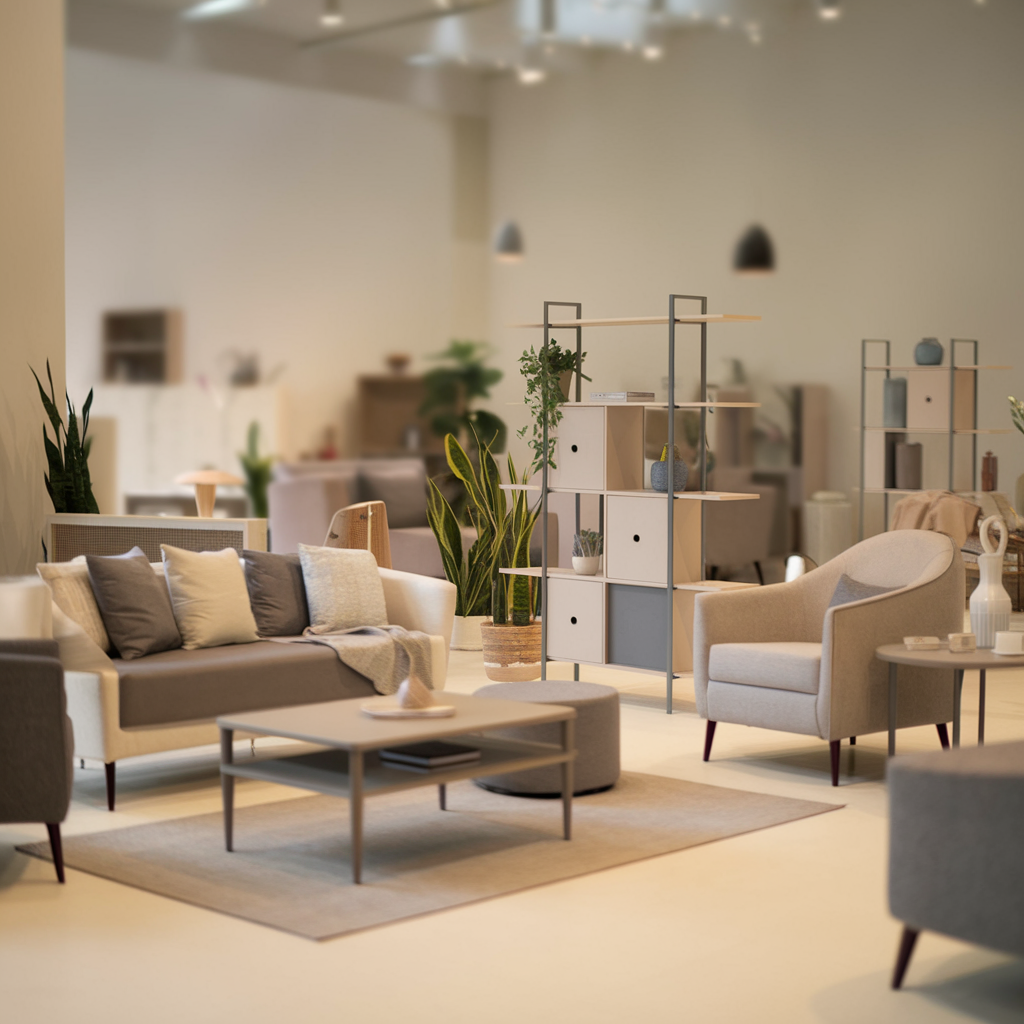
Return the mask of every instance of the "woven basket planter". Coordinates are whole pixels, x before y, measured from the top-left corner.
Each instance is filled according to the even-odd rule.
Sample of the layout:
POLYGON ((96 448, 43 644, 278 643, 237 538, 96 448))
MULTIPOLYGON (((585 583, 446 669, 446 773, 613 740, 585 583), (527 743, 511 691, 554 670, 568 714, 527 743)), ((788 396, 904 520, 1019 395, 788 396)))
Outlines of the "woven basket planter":
POLYGON ((500 682, 525 681, 539 678, 541 673, 541 625, 539 621, 526 626, 496 625, 492 622, 484 622, 481 627, 484 667, 488 678, 500 682))

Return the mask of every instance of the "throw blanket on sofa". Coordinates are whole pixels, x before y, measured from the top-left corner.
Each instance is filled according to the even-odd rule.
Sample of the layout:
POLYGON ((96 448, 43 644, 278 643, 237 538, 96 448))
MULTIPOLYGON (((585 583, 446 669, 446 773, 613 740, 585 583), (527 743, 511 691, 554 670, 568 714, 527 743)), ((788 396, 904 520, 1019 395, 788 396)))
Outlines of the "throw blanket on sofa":
POLYGON ((333 649, 343 664, 369 679, 380 694, 391 694, 397 691, 402 681, 412 673, 418 676, 428 688, 433 689, 431 650, 430 636, 418 631, 409 631, 395 624, 378 627, 359 627, 339 632, 292 638, 279 638, 286 642, 322 644, 333 649))
POLYGON ((930 490, 902 498, 893 509, 892 529, 923 529, 945 533, 953 539, 958 548, 963 546, 969 534, 973 532, 979 513, 979 506, 948 491, 930 490))

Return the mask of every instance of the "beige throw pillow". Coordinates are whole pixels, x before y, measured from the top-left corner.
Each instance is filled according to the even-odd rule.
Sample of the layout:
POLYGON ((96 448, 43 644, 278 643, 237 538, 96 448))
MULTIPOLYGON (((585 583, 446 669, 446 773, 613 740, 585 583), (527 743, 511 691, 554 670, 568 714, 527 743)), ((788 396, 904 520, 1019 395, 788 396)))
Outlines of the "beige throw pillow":
POLYGON ((163 564, 176 622, 183 640, 183 647, 188 650, 258 641, 257 628, 250 605, 244 576, 236 550, 230 548, 215 552, 193 552, 162 544, 163 564))
POLYGON ((36 566, 37 573, 50 587, 54 602, 61 611, 80 626, 85 633, 105 653, 112 647, 90 583, 87 563, 84 554, 68 562, 60 563, 41 563, 36 566))
POLYGON ((326 548, 299 544, 299 555, 308 606, 310 626, 304 631, 308 634, 323 634, 364 626, 381 626, 387 624, 387 612, 382 583, 375 557, 367 550, 326 548))

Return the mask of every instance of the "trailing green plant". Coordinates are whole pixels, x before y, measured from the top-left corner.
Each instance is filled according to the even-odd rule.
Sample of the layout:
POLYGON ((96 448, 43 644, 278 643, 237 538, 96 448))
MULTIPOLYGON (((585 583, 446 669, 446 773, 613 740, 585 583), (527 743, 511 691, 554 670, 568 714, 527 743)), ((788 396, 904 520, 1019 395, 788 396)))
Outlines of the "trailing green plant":
POLYGON ((1024 402, 1009 395, 1008 399, 1011 407, 1011 417, 1014 424, 1019 431, 1024 435, 1024 402))
POLYGON ((423 378, 426 396, 419 410, 420 415, 429 417, 430 430, 439 438, 453 433, 465 446, 479 438, 485 439, 494 452, 503 452, 507 439, 507 426, 502 419, 490 411, 473 407, 474 400, 489 398, 491 388, 503 378, 501 369, 485 366, 485 360, 492 348, 485 342, 466 340, 452 340, 446 350, 428 357, 441 363, 426 373, 423 378))
POLYGON ((597 531, 581 529, 579 533, 575 534, 572 553, 573 557, 593 557, 600 556, 603 552, 603 536, 597 531))
POLYGON ((268 487, 271 479, 273 456, 259 456, 259 421, 252 421, 248 429, 246 451, 237 454, 246 478, 245 490, 250 499, 254 516, 258 518, 268 518, 269 513, 268 498, 268 487))
POLYGON ((66 427, 56 404, 51 369, 47 359, 46 370, 51 393, 48 397, 34 369, 30 368, 37 384, 41 400, 54 432, 54 441, 50 440, 44 423, 43 430, 44 442, 49 472, 44 475, 46 487, 56 513, 100 513, 92 491, 88 462, 91 440, 87 435, 93 393, 91 389, 82 408, 82 428, 79 434, 77 415, 69 397, 65 391, 68 420, 66 427))
MULTIPOLYGON (((500 474, 489 445, 476 437, 480 468, 475 466, 456 437, 449 433, 445 438, 446 457, 451 471, 465 487, 467 515, 477 534, 477 539, 465 555, 457 517, 434 481, 429 481, 428 521, 438 541, 446 576, 457 588, 456 615, 484 615, 489 601, 494 623, 507 623, 510 613, 513 624, 526 625, 532 620, 533 596, 530 577, 501 574, 500 568, 529 568, 529 544, 540 508, 530 509, 526 490, 512 490, 510 499, 502 488, 500 474)), ((526 481, 517 472, 513 459, 509 455, 507 463, 510 484, 522 484, 526 481)))
POLYGON ((533 346, 523 352, 519 360, 521 372, 527 383, 524 401, 530 410, 532 421, 516 433, 521 439, 533 428, 528 444, 535 454, 528 475, 538 471, 545 463, 552 468, 556 468, 553 456, 556 429, 562 418, 561 407, 565 400, 560 387, 560 378, 563 373, 576 370, 582 378, 590 382, 591 378, 582 373, 582 364, 587 352, 581 352, 577 366, 577 353, 571 349, 563 349, 553 340, 549 340, 548 345, 538 353, 533 346), (548 435, 546 451, 544 441, 545 425, 548 435))

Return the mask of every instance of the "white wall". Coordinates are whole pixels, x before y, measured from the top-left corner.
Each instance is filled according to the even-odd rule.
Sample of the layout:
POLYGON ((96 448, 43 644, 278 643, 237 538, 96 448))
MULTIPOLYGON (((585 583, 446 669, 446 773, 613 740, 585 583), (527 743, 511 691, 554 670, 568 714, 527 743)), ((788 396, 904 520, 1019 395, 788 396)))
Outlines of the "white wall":
POLYGON ((357 374, 383 372, 387 352, 427 353, 444 347, 453 327, 485 327, 453 278, 455 118, 375 100, 307 90, 71 49, 67 56, 67 306, 69 380, 80 390, 99 380, 99 323, 102 309, 169 305, 185 310, 185 377, 224 380, 227 350, 259 351, 265 372, 284 362, 290 417, 286 456, 315 448, 327 424, 346 425, 357 374))
POLYGON ((0 5, 0 299, 0 575, 29 572, 41 558, 42 518, 52 507, 44 487, 45 457, 41 432, 46 418, 28 365, 45 377, 45 361, 50 360, 59 405, 63 408, 64 367, 63 280, 63 14, 61 0, 5 0, 0 5))
MULTIPOLYGON (((664 314, 669 290, 708 294, 712 311, 761 313, 762 324, 714 327, 710 334, 712 376, 720 375, 718 355, 740 358, 761 382, 825 382, 832 390, 830 485, 848 491, 856 485, 860 338, 891 337, 899 363, 910 361, 914 342, 926 335, 980 338, 983 362, 1016 364, 1012 373, 983 375, 980 387, 982 425, 1009 427, 1007 394, 1024 392, 1024 366, 1019 297, 1024 274, 1024 65, 1024 5, 1004 2, 981 6, 961 0, 857 0, 837 23, 820 23, 807 5, 792 5, 766 26, 763 46, 753 48, 742 34, 706 29, 674 36, 665 61, 654 65, 622 54, 594 58, 585 72, 528 89, 500 80, 492 92, 492 220, 515 216, 525 233, 528 259, 518 267, 495 266, 492 275, 492 336, 502 344, 509 400, 522 392, 513 364, 519 351, 540 334, 509 330, 508 324, 539 318, 543 299, 581 300, 585 315, 664 314), (765 224, 776 243, 780 270, 771 278, 739 278, 730 271, 732 247, 753 220, 765 224)), ((595 386, 658 389, 665 372, 665 336, 635 329, 588 333, 584 341, 595 386)), ((1001 490, 1010 490, 1024 467, 1024 439, 1017 434, 990 440, 1000 459, 1001 490)))

